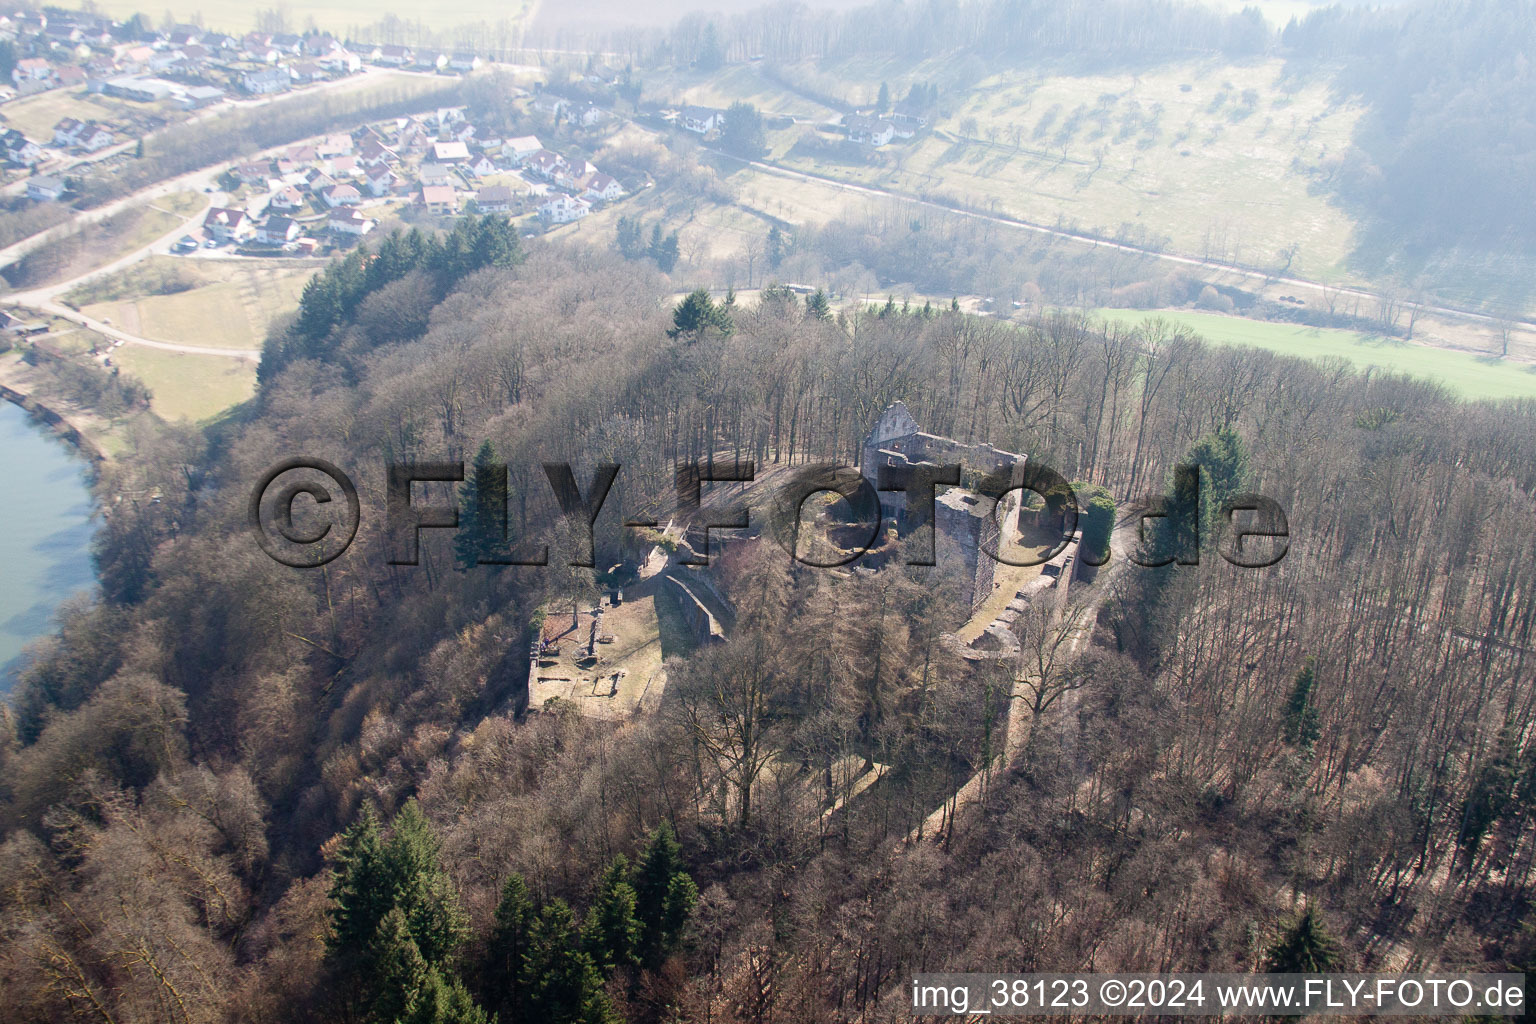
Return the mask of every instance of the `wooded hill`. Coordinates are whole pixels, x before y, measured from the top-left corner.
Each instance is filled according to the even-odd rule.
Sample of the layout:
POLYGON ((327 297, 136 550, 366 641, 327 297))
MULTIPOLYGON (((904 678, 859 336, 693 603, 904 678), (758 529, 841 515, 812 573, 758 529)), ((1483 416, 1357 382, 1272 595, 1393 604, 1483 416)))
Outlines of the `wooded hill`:
POLYGON ((218 431, 166 428, 103 472, 100 595, 71 606, 20 682, 0 752, 0 999, 11 1021, 558 1021, 906 1020, 912 970, 1240 970, 1291 965, 1296 948, 1360 969, 1525 965, 1536 840, 1536 537, 1536 404, 1460 404, 1434 384, 1204 344, 1155 322, 1134 330, 1053 314, 1021 327, 932 308, 835 312, 781 290, 675 321, 668 282, 647 264, 581 248, 525 244, 497 221, 466 220, 448 239, 384 239, 316 278, 292 327, 271 342, 256 406, 218 431), (664 501, 678 460, 849 461, 877 412, 900 398, 930 431, 1024 453, 1121 500, 1164 489, 1174 464, 1193 454, 1288 510, 1291 552, 1274 568, 1246 571, 1205 556, 1198 567, 1124 572, 1060 701, 1031 724, 1027 752, 944 845, 906 837, 994 753, 1009 663, 970 668, 941 639, 957 612, 934 570, 896 566, 851 576, 795 567, 771 545, 739 545, 716 571, 739 611, 730 640, 674 662, 660 712, 618 727, 565 714, 514 715, 534 610, 552 596, 593 593, 592 571, 566 568, 539 462, 569 460, 583 486, 599 461, 624 465, 598 526, 600 567, 627 553, 617 519, 664 501), (510 465, 512 541, 552 542, 550 568, 459 571, 451 538, 427 530, 420 567, 389 566, 383 526, 383 468, 391 461, 471 458, 486 440, 510 465), (354 547, 322 571, 287 569, 260 553, 245 524, 248 492, 265 467, 296 453, 331 459, 360 483, 364 522, 354 547), (830 767, 848 757, 890 766, 882 781, 826 819, 830 767))

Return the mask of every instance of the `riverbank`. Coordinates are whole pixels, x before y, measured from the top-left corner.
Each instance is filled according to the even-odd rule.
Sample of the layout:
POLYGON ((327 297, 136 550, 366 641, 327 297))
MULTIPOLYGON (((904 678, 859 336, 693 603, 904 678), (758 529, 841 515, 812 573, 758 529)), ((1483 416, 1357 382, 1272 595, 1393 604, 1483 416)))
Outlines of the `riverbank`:
POLYGON ((0 354, 0 397, 20 407, 67 442, 91 464, 93 477, 98 466, 110 462, 123 446, 121 426, 85 408, 58 397, 38 398, 39 394, 46 390, 47 374, 26 363, 16 349, 0 354))

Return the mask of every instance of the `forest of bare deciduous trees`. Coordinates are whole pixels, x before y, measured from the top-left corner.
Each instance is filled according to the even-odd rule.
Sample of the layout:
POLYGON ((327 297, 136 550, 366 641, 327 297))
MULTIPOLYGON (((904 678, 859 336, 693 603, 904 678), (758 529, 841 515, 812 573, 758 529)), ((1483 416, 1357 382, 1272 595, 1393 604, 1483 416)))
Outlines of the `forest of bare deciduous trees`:
POLYGON ((411 908, 450 907, 453 939, 431 956, 437 1020, 471 1020, 466 1000, 501 1006, 512 874, 540 907, 539 942, 580 996, 572 1021, 906 1020, 904 975, 920 970, 1243 970, 1260 967, 1286 920, 1312 905, 1352 966, 1525 966, 1536 853, 1536 539, 1536 405, 1465 403, 1427 382, 1203 343, 1155 320, 1133 330, 1057 313, 1019 327, 953 312, 817 315, 786 291, 674 336, 664 278, 618 256, 549 246, 477 259, 473 227, 455 256, 394 253, 389 272, 339 268, 274 351, 255 409, 205 434, 185 427, 144 436, 102 476, 102 493, 159 497, 113 502, 98 541, 102 595, 71 607, 20 682, 0 749, 0 1000, 19 1021, 282 1021, 374 1018, 337 998, 339 902, 369 843, 414 871, 373 961, 407 974, 411 908), (941 638, 957 614, 943 581, 917 566, 853 575, 793 567, 773 545, 731 544, 714 571, 739 608, 732 638, 674 662, 661 712, 618 726, 552 712, 517 718, 530 615, 550 596, 591 591, 589 570, 457 570, 448 537, 427 537, 420 567, 389 566, 381 514, 387 462, 470 457, 487 439, 509 464, 513 540, 553 539, 541 460, 625 466, 598 524, 599 566, 626 554, 618 517, 667 503, 677 460, 850 461, 876 413, 900 398, 927 430, 1023 453, 1125 500, 1164 490, 1174 463, 1227 437, 1242 485, 1280 501, 1290 519, 1290 554, 1262 571, 1205 558, 1198 567, 1114 573, 1071 699, 1042 703, 1024 755, 941 844, 905 838, 998 750, 1006 669, 970 667, 941 638), (296 453, 331 459, 357 479, 365 512, 357 544, 323 570, 292 570, 267 560, 245 531, 247 490, 267 465, 296 453), (696 895, 678 939, 593 974, 596 958, 559 945, 644 889, 614 858, 652 858, 661 825, 675 828, 696 895), (835 765, 849 759, 888 766, 880 781, 834 815, 835 765), (382 840, 358 830, 364 807, 382 822, 382 840))

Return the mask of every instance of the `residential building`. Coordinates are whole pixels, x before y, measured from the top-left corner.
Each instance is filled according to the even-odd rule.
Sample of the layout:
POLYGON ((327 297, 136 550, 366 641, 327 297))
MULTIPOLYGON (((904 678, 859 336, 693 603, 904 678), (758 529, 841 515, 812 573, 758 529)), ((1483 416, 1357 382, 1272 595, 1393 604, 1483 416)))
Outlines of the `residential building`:
POLYGON ((718 130, 722 127, 724 118, 722 113, 711 108, 696 106, 685 106, 678 117, 678 124, 686 130, 702 135, 718 130))
POLYGON ((894 136, 894 127, 890 122, 858 115, 850 115, 843 120, 849 140, 856 143, 877 147, 889 144, 894 136))
POLYGON ((27 180, 26 194, 28 198, 37 201, 51 202, 60 200, 65 191, 64 182, 59 178, 51 176, 36 176, 27 180))
POLYGON ((527 169, 537 176, 551 181, 558 172, 567 166, 565 160, 557 154, 548 150, 542 149, 528 156, 524 162, 527 169))
POLYGON ((493 185, 481 189, 476 197, 476 205, 481 212, 511 213, 521 213, 525 204, 524 197, 507 185, 493 185))
POLYGON ((235 168, 230 172, 240 184, 260 184, 267 180, 272 169, 269 164, 248 163, 250 164, 235 164, 235 168))
POLYGON ((365 174, 366 186, 373 197, 381 197, 391 194, 400 182, 400 178, 386 165, 380 164, 369 168, 365 174))
POLYGON ((325 55, 318 58, 317 63, 323 68, 333 73, 351 74, 359 71, 362 66, 362 60, 357 54, 345 49, 336 49, 325 55))
POLYGON ((303 194, 298 188, 290 185, 280 189, 273 194, 269 204, 270 210, 291 211, 302 209, 306 204, 303 194))
POLYGON ((433 143, 432 156, 434 161, 440 164, 449 164, 469 160, 469 152, 464 142, 458 141, 433 143))
POLYGON ((213 238, 221 242, 242 242, 252 237, 255 230, 249 218, 243 211, 224 208, 211 208, 204 217, 203 230, 213 238))
POLYGON ((84 125, 76 136, 75 145, 86 152, 95 152, 112 144, 114 140, 112 133, 102 126, 94 122, 89 122, 84 125))
POLYGON ((560 224, 572 222, 586 216, 590 211, 590 204, 583 199, 559 194, 544 203, 538 209, 539 217, 547 223, 560 224))
POLYGON ((588 179, 580 197, 589 201, 613 201, 622 197, 624 192, 617 180, 606 174, 598 173, 588 179))
POLYGON ((520 165, 530 157, 544 148, 536 137, 531 135, 507 139, 502 146, 502 155, 515 165, 520 165))
POLYGON ((296 221, 284 216, 272 216, 256 230, 255 240, 260 243, 270 245, 283 245, 298 238, 301 233, 301 227, 296 221))
POLYGON ((331 232, 360 236, 365 235, 376 226, 376 222, 366 217, 358 211, 349 209, 333 210, 328 216, 327 225, 331 232))
POLYGON ((608 115, 606 111, 592 103, 587 103, 573 109, 569 115, 569 120, 584 127, 589 127, 602 122, 608 115))
POLYGON ((290 75, 287 69, 279 66, 256 71, 249 71, 242 74, 240 82, 243 90, 254 95, 268 95, 285 91, 291 83, 290 75))
POLYGON ((336 184, 323 194, 327 205, 333 208, 347 206, 357 206, 362 200, 361 194, 355 187, 349 184, 336 184))
POLYGON ((12 71, 12 80, 19 94, 24 95, 33 94, 54 87, 56 83, 53 66, 44 58, 26 58, 18 61, 12 71))
POLYGON ((453 70, 464 72, 475 70, 481 66, 483 62, 475 53, 455 52, 449 60, 448 65, 453 70))
POLYGON ((423 184, 420 189, 416 201, 430 212, 440 214, 451 214, 459 212, 459 197, 454 189, 445 185, 429 185, 423 184))
POLYGON ((288 67, 288 71, 291 78, 296 84, 307 84, 327 78, 327 72, 315 61, 305 60, 292 62, 288 67))
POLYGON ((7 129, 0 133, 0 146, 4 147, 5 159, 10 163, 21 166, 30 166, 38 162, 43 154, 42 148, 15 129, 7 129))
POLYGON ((350 136, 344 133, 336 133, 327 136, 324 140, 315 147, 316 155, 321 158, 353 154, 355 146, 350 136))
POLYGON ((415 53, 413 49, 407 46, 390 44, 379 47, 375 59, 377 63, 398 67, 410 65, 415 62, 415 53))
POLYGON ((327 172, 337 178, 354 176, 358 173, 359 165, 356 155, 338 155, 323 160, 322 164, 327 172))
POLYGON ((318 195, 322 195, 333 186, 337 184, 336 180, 317 168, 312 168, 304 176, 306 184, 311 192, 318 195))
POLYGON ((453 187, 454 177, 450 169, 444 165, 433 163, 424 163, 419 167, 418 174, 420 182, 424 185, 446 186, 453 187))
POLYGON ((72 117, 68 117, 59 121, 54 127, 53 144, 57 146, 69 147, 76 144, 78 133, 85 128, 85 123, 72 117))

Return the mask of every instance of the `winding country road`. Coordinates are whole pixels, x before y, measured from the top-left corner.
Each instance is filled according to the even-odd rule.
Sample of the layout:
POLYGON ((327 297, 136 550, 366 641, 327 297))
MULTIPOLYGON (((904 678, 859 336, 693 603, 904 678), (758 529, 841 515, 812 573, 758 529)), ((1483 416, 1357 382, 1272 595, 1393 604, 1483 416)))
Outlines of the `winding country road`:
MULTIPOLYGON (((61 296, 86 281, 126 268, 152 254, 169 252, 174 241, 199 227, 209 205, 219 205, 227 200, 222 192, 209 192, 230 160, 223 159, 187 173, 157 183, 91 210, 81 211, 64 224, 0 249, 0 269, 6 268, 30 252, 58 238, 127 209, 180 191, 207 193, 209 201, 171 231, 121 257, 70 280, 3 296, 5 304, 24 306, 77 324, 116 341, 174 352, 242 359, 260 359, 260 349, 236 349, 166 342, 135 335, 88 316, 58 300, 61 296)), ((230 101, 177 124, 182 125, 229 112, 314 96, 318 90, 345 91, 378 81, 379 76, 410 75, 393 69, 366 67, 364 72, 308 89, 259 99, 230 101)), ((299 138, 241 159, 259 161, 305 141, 299 138)), ((24 190, 26 178, 0 191, 24 190)))
MULTIPOLYGON (((72 279, 5 296, 6 301, 70 321, 115 341, 186 354, 209 355, 243 359, 260 359, 260 349, 234 349, 160 341, 129 333, 94 318, 60 301, 60 297, 76 287, 93 279, 121 270, 155 253, 166 253, 178 238, 198 228, 210 204, 200 204, 195 213, 158 238, 110 262, 72 279)), ((214 193, 209 197, 211 205, 224 201, 223 193, 214 193)), ((196 172, 211 178, 209 171, 196 172)))

